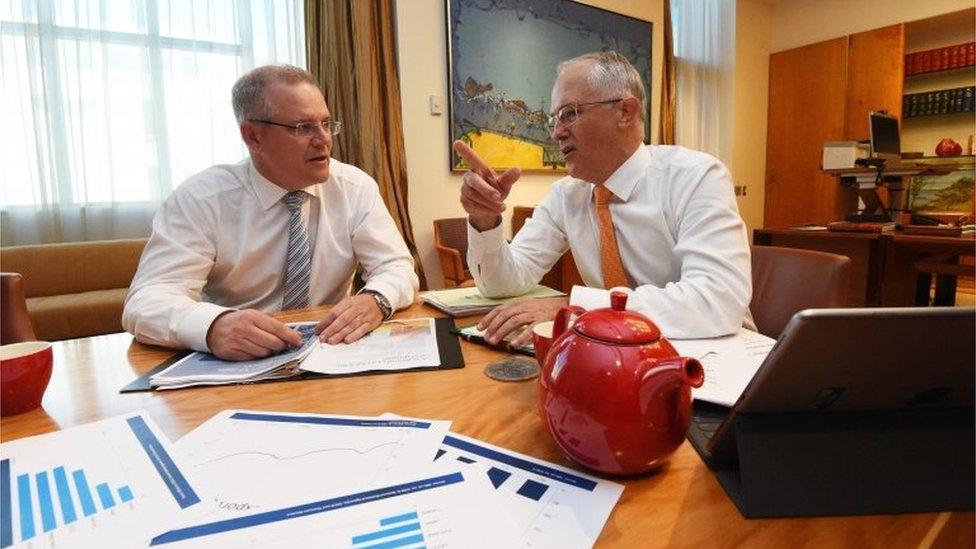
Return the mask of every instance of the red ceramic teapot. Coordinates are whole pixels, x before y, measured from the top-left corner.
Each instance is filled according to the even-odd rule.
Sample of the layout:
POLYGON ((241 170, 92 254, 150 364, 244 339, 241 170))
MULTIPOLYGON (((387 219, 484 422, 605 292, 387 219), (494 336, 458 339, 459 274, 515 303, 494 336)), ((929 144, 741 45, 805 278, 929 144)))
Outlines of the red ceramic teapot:
POLYGON ((537 356, 541 366, 539 406, 542 418, 556 441, 569 456, 589 468, 606 473, 629 474, 645 472, 662 465, 683 441, 691 418, 691 387, 700 387, 704 379, 702 366, 694 358, 682 358, 647 316, 626 309, 627 293, 612 292, 611 307, 584 312, 580 307, 565 307, 558 312, 549 340, 539 330, 535 333, 537 356), (572 315, 579 315, 574 325, 567 330, 567 323, 572 315))

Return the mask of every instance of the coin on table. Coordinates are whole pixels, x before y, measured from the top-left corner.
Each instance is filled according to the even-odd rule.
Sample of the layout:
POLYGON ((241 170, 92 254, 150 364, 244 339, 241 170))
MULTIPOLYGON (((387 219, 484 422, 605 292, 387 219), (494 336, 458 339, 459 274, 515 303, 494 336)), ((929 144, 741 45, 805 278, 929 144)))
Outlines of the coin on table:
POLYGON ((501 381, 521 381, 531 379, 539 375, 539 368, 536 362, 532 360, 519 358, 508 358, 489 364, 485 369, 485 374, 490 378, 501 381))

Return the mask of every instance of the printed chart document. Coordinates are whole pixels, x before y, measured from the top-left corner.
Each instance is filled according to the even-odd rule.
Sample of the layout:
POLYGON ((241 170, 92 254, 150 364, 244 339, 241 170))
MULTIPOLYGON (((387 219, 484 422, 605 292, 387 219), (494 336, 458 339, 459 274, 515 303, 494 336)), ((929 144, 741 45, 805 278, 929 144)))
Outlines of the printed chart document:
POLYGON ((624 489, 622 485, 574 471, 570 469, 456 434, 452 433, 445 437, 435 462, 447 467, 458 463, 467 464, 477 470, 489 480, 498 500, 518 526, 525 546, 551 548, 592 547, 624 489))
POLYGON ((180 439, 176 445, 185 455, 190 468, 216 500, 215 518, 256 513, 271 509, 284 501, 307 501, 427 470, 450 425, 449 421, 416 420, 408 418, 375 418, 234 410, 225 410, 180 439))
POLYGON ((170 531, 155 538, 151 544, 168 547, 172 544, 213 548, 248 546, 272 547, 348 547, 360 549, 384 547, 495 548, 523 547, 517 529, 493 495, 491 486, 483 475, 455 472, 418 475, 403 481, 291 505, 260 513, 199 524, 170 531))
POLYGON ((145 413, 134 413, 63 430, 58 432, 16 440, 0 446, 0 547, 23 546, 36 547, 120 547, 145 546, 154 537, 189 515, 194 516, 208 507, 201 499, 182 459, 145 413))
POLYGON ((346 374, 373 371, 387 371, 440 366, 440 356, 437 344, 436 325, 432 317, 385 321, 372 332, 352 343, 333 345, 320 343, 314 331, 315 322, 294 323, 289 325, 302 333, 303 346, 266 358, 247 361, 226 361, 208 353, 194 352, 150 378, 150 384, 157 389, 173 389, 199 385, 213 385, 254 382, 262 380, 295 376, 305 371, 326 374, 346 374))
POLYGON ((693 389, 693 398, 731 407, 737 401, 775 344, 776 340, 749 330, 742 329, 736 334, 719 338, 699 339, 668 339, 680 355, 698 359, 704 370, 704 382, 701 388, 693 389))
POLYGON ((199 352, 192 353, 150 378, 150 384, 161 389, 186 387, 196 385, 210 385, 246 382, 281 376, 294 375, 298 373, 294 367, 316 348, 318 340, 314 332, 315 322, 288 324, 302 334, 303 343, 301 347, 262 359, 246 361, 231 361, 221 359, 209 353, 199 352))
POLYGON ((324 343, 317 346, 301 364, 302 370, 328 374, 341 374, 383 370, 399 370, 420 367, 441 365, 437 342, 434 318, 418 318, 416 319, 394 320, 387 321, 364 337, 350 344, 331 345, 324 343))

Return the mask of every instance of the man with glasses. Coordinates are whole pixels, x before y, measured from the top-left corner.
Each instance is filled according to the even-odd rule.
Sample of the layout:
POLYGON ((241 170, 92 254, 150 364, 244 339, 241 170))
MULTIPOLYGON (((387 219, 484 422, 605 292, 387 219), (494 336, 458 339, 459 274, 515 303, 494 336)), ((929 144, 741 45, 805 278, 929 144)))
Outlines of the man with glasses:
POLYGON ((262 66, 243 75, 232 88, 233 108, 250 157, 237 164, 215 166, 191 177, 172 192, 154 218, 153 231, 127 296, 122 324, 142 342, 211 352, 224 359, 241 360, 262 357, 302 343, 301 335, 267 313, 335 303, 315 328, 321 340, 334 344, 355 341, 389 318, 394 310, 411 305, 418 287, 413 260, 380 196, 376 182, 362 170, 331 158, 334 137, 343 126, 333 118, 311 73, 292 66, 262 66), (366 285, 357 295, 349 295, 355 269, 360 268, 366 285))
POLYGON ((557 181, 510 244, 502 237, 501 217, 509 191, 520 175, 518 168, 497 175, 461 140, 454 147, 472 169, 464 175, 460 201, 469 217, 468 263, 480 290, 487 296, 516 296, 536 285, 569 248, 588 288, 574 287, 571 297, 514 301, 490 312, 478 326, 494 344, 514 333, 513 346, 531 342, 531 325, 553 318, 559 308, 571 302, 589 308, 609 305, 609 290, 617 288, 629 292, 628 307, 650 316, 666 336, 681 338, 709 337, 733 333, 741 326, 754 327, 747 309, 751 295, 751 263, 745 227, 739 215, 728 169, 714 157, 678 146, 644 146, 645 92, 636 69, 616 51, 581 55, 558 65, 548 126, 565 159, 570 175, 557 181))

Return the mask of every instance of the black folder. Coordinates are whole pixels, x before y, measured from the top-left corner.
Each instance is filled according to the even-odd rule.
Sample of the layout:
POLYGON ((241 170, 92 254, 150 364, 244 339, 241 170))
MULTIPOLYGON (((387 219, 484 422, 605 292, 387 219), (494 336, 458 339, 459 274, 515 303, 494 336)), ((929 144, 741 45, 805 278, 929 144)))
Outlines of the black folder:
MULTIPOLYGON (((405 370, 360 372, 348 374, 325 374, 314 372, 303 372, 294 376, 242 383, 265 383, 308 380, 365 375, 385 374, 420 371, 463 368, 465 364, 458 338, 450 332, 454 329, 454 320, 450 318, 435 318, 435 329, 440 357, 440 366, 410 368, 405 370)), ((154 390, 150 383, 150 377, 162 371, 187 355, 187 352, 180 352, 169 358, 158 366, 149 371, 120 389, 120 393, 142 392, 154 390)), ((186 388, 213 387, 206 385, 199 385, 186 388)))
POLYGON ((731 409, 697 401, 688 438, 740 511, 746 518, 845 515, 966 510, 976 508, 976 436, 974 432, 974 388, 976 381, 976 309, 969 308, 803 310, 793 318, 742 395, 731 409))

